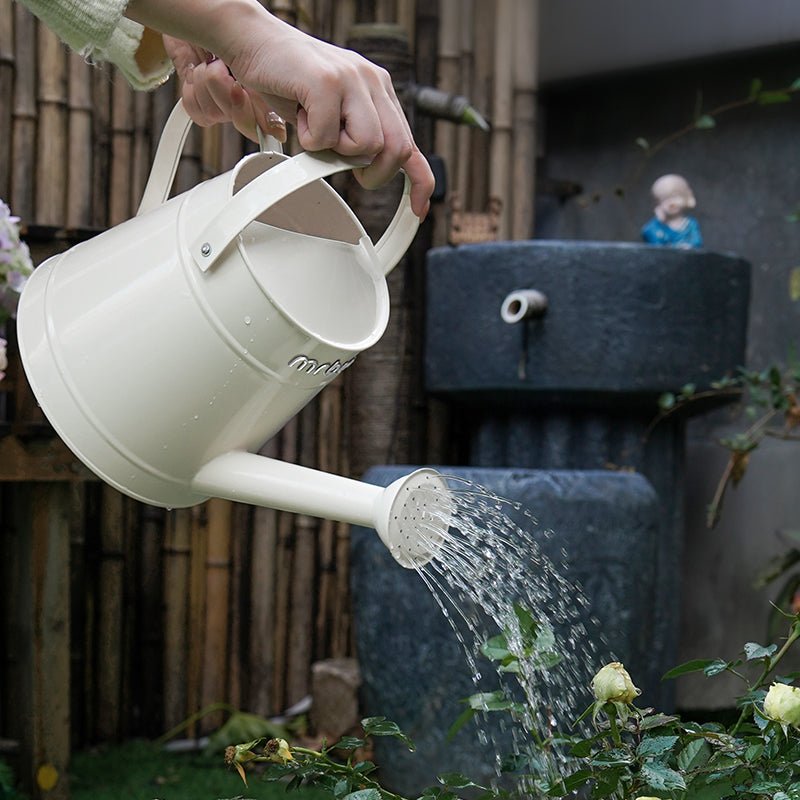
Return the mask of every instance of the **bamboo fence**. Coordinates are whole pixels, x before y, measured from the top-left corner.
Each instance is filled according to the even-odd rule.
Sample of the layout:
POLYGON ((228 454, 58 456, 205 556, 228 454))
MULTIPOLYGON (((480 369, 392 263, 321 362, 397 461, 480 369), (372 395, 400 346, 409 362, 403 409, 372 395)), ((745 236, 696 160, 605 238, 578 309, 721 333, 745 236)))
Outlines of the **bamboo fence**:
MULTIPOLYGON (((192 509, 169 511, 144 506, 91 479, 57 442, 31 397, 18 363, 13 363, 0 387, 7 411, 0 438, 0 643, 0 740, 17 740, 32 763, 65 761, 69 749, 94 741, 160 734, 208 704, 223 702, 264 716, 278 713, 310 693, 310 665, 320 658, 353 656, 347 525, 216 500, 192 509), (65 731, 66 741, 54 745, 29 733, 44 711, 32 701, 65 688, 70 704, 49 727, 65 731), (60 677, 38 693, 20 677, 34 663, 41 665, 54 641, 69 653, 60 677), (54 548, 33 548, 30 526, 43 541, 62 533, 61 560, 53 561, 54 548), (30 573, 41 583, 24 583, 30 573)), ((0 195, 21 218, 36 261, 134 215, 160 130, 177 96, 173 80, 153 93, 134 93, 112 68, 89 65, 66 49, 19 4, 0 0, 0 195)), ((482 212, 492 194, 503 198, 503 235, 529 236, 532 225, 536 101, 534 0, 375 0, 274 0, 270 8, 283 19, 323 38, 358 49, 389 68, 399 86, 415 81, 469 96, 493 121, 492 135, 410 114, 420 148, 445 158, 450 186, 466 207, 482 212)), ((372 464, 441 461, 447 457, 446 414, 426 399, 421 380, 425 250, 447 241, 447 203, 436 208, 402 266, 391 273, 392 323, 383 341, 322 393, 263 448, 267 455, 358 478, 372 464)), ((192 130, 176 178, 177 192, 230 167, 252 147, 228 127, 192 130)), ((379 234, 396 206, 398 185, 367 194, 350 179, 336 182, 372 234, 379 234)), ((189 733, 200 734, 219 722, 219 715, 195 725, 189 733)), ((13 326, 7 332, 13 349, 13 326)))

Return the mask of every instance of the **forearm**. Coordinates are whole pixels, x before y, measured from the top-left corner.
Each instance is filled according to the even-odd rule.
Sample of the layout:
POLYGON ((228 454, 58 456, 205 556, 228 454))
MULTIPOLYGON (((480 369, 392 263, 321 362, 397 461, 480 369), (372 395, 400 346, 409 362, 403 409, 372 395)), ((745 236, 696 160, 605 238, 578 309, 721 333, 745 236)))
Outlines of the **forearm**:
POLYGON ((242 30, 263 38, 275 35, 277 28, 285 25, 272 15, 256 0, 152 0, 129 0, 126 11, 126 16, 148 27, 177 38, 191 42, 217 55, 227 63, 242 46, 242 30))

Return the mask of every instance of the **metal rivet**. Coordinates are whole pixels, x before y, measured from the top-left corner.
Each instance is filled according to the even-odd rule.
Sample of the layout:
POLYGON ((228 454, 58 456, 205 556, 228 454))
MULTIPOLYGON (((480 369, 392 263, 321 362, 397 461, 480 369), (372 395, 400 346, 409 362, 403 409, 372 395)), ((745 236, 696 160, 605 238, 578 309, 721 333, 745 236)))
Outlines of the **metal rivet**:
POLYGON ((212 251, 211 245, 207 242, 202 244, 200 251, 203 256, 209 256, 212 251))

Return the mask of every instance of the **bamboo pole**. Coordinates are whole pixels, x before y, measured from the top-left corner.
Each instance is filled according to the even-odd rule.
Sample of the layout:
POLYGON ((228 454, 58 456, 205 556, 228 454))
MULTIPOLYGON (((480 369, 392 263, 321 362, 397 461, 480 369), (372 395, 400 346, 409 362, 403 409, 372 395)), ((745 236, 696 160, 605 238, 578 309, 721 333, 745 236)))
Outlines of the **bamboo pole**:
MULTIPOLYGON (((281 512, 278 516, 278 531, 274 617, 274 651, 273 696, 279 708, 284 708, 285 700, 287 659, 290 616, 289 600, 294 559, 295 539, 295 532, 293 515, 281 512)), ((296 463, 297 455, 298 420, 295 416, 284 427, 280 435, 280 457, 285 461, 296 463)))
POLYGON ((244 670, 244 659, 248 616, 245 603, 248 578, 247 571, 251 549, 252 517, 253 507, 235 502, 232 506, 231 529, 231 574, 227 672, 228 676, 227 693, 227 701, 236 708, 249 708, 246 695, 246 676, 244 670))
POLYGON ((69 488, 67 483, 18 484, 15 493, 15 522, 9 534, 16 537, 16 556, 13 560, 19 579, 15 626, 19 657, 15 686, 15 707, 21 715, 16 732, 20 740, 20 779, 26 792, 35 800, 43 800, 44 795, 53 800, 68 800, 67 770, 70 751, 69 564, 69 488), (37 785, 36 772, 44 763, 56 768, 58 783, 46 793, 37 785))
POLYGON ((17 62, 13 100, 13 133, 11 171, 11 204, 13 211, 27 223, 33 222, 35 213, 35 182, 32 178, 36 167, 36 130, 37 116, 36 93, 37 58, 37 23, 31 13, 19 3, 14 3, 14 45, 17 62))
POLYGON ((514 15, 514 0, 497 0, 496 12, 493 111, 492 115, 493 123, 490 157, 490 194, 501 199, 503 204, 500 218, 498 235, 500 239, 507 239, 510 233, 510 218, 509 209, 513 198, 510 197, 513 93, 512 88, 513 69, 514 15))
POLYGON ((67 228, 74 230, 86 229, 92 224, 92 163, 93 159, 92 124, 92 92, 91 67, 78 53, 71 53, 69 57, 69 145, 66 223, 67 228))
POLYGON ((273 702, 272 687, 275 669, 274 652, 275 626, 275 588, 277 533, 277 512, 271 509, 255 508, 253 523, 253 538, 251 558, 249 646, 248 671, 248 689, 249 707, 255 713, 267 716, 279 710, 273 702))
MULTIPOLYGON (((189 594, 189 647, 186 676, 187 711, 191 714, 202 708, 202 681, 205 628, 206 598, 206 564, 208 544, 207 504, 191 508, 190 548, 191 552, 189 594)), ((189 729, 189 736, 197 734, 197 725, 192 725, 189 729)))
POLYGON ((109 210, 109 225, 114 226, 130 218, 133 212, 131 205, 131 166, 133 158, 133 128, 134 122, 133 93, 127 82, 117 75, 112 87, 111 130, 111 158, 109 210))
POLYGON ((332 41, 336 44, 342 46, 347 42, 352 27, 355 23, 356 19, 356 10, 354 0, 342 0, 336 3, 335 2, 332 35, 332 41))
POLYGON ((120 735, 120 692, 123 667, 121 661, 123 628, 125 621, 123 598, 125 563, 124 498, 119 492, 105 485, 102 492, 100 543, 100 557, 97 612, 97 649, 98 669, 96 679, 96 693, 97 701, 95 727, 96 736, 102 740, 114 740, 120 735))
POLYGON ((13 32, 13 20, 14 16, 12 0, 0 0, 0 198, 6 199, 10 197, 10 176, 11 154, 12 120, 12 103, 14 82, 15 60, 13 32))
POLYGON ((164 641, 163 650, 163 720, 165 729, 170 729, 187 717, 190 712, 187 700, 188 649, 190 644, 189 627, 190 570, 192 515, 191 510, 181 509, 167 514, 163 556, 164 641))
MULTIPOLYGON (((470 98, 478 111, 487 111, 491 108, 495 27, 495 0, 476 0, 474 11, 474 71, 470 98)), ((489 149, 490 137, 484 134, 471 136, 471 167, 469 196, 465 199, 465 206, 478 211, 485 210, 489 197, 489 149)))
POLYGON ((76 482, 70 484, 69 554, 70 582, 69 608, 70 628, 70 661, 71 671, 70 692, 70 706, 75 713, 71 721, 71 744, 73 748, 82 747, 88 738, 87 733, 90 729, 88 714, 90 706, 83 677, 86 671, 86 589, 88 581, 87 560, 85 556, 86 540, 86 533, 89 523, 87 492, 86 484, 76 482))
MULTIPOLYGON (((290 630, 293 634, 288 638, 286 700, 289 705, 296 703, 308 694, 310 689, 310 670, 313 657, 314 618, 317 532, 317 519, 304 515, 295 515, 296 537, 290 599, 290 630)), ((306 406, 300 413, 300 444, 299 463, 309 467, 317 464, 317 402, 306 406)))
POLYGON ((152 110, 153 104, 151 94, 143 92, 136 92, 134 96, 134 106, 130 200, 131 209, 136 209, 141 199, 151 168, 152 110))
MULTIPOLYGON (((438 88, 449 93, 458 93, 460 86, 460 55, 462 11, 461 0, 441 0, 438 51, 438 88)), ((436 151, 443 159, 451 185, 448 187, 451 193, 461 193, 462 187, 457 183, 458 135, 456 127, 450 122, 440 121, 435 124, 436 151)), ((446 207, 437 207, 435 213, 434 244, 444 244, 447 240, 448 219, 446 207)))
MULTIPOLYGON (((133 591, 138 598, 135 608, 137 616, 135 629, 136 637, 132 642, 132 651, 127 661, 135 671, 131 677, 132 692, 135 702, 130 706, 139 708, 148 727, 147 734, 156 736, 160 731, 163 706, 160 702, 161 688, 165 682, 161 655, 164 651, 163 625, 156 623, 161 617, 163 606, 162 556, 164 539, 164 510, 152 506, 128 502, 130 510, 128 534, 138 558, 136 581, 133 591)), ((133 718, 130 722, 129 732, 136 722, 133 718)))
POLYGON ((397 23, 404 28, 408 36, 410 52, 415 54, 416 22, 416 0, 396 0, 396 9, 395 18, 397 23))
POLYGON ((375 0, 375 13, 374 11, 375 22, 380 23, 394 23, 396 20, 397 9, 396 4, 396 0, 375 0))
POLYGON ((513 158, 514 165, 512 195, 513 201, 510 223, 510 232, 513 239, 532 238, 534 221, 538 70, 539 0, 516 0, 514 17, 515 21, 514 61, 513 158))
POLYGON ((65 220, 68 152, 67 143, 67 52, 57 36, 43 25, 38 26, 39 63, 38 86, 39 122, 37 134, 36 183, 36 222, 41 225, 63 227, 65 220))
POLYGON ((94 70, 92 74, 94 106, 93 131, 93 142, 92 193, 93 197, 92 208, 92 227, 103 228, 107 226, 109 218, 110 166, 111 89, 108 77, 99 70, 94 70))
MULTIPOLYGON (((220 499, 210 499, 206 503, 208 526, 208 541, 206 559, 206 589, 205 622, 201 699, 201 707, 227 701, 228 624, 230 607, 231 563, 231 538, 232 502, 220 499)), ((204 725, 211 729, 219 726, 222 721, 221 715, 213 714, 205 718, 204 725)))
MULTIPOLYGON (((474 19, 475 13, 474 0, 462 0, 459 50, 460 76, 459 94, 472 99, 474 83, 474 19)), ((463 206, 467 209, 467 202, 470 192, 472 174, 474 170, 471 144, 475 136, 473 128, 464 125, 456 128, 457 143, 456 147, 457 159, 455 165, 455 181, 463 206)))

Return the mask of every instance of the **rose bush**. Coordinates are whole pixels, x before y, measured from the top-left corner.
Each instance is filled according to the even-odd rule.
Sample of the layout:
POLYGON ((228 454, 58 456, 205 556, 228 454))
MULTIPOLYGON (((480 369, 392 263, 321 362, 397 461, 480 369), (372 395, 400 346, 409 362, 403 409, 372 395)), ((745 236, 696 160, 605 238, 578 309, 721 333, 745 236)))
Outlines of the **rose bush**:
MULTIPOLYGON (((744 690, 738 700, 739 716, 733 725, 687 721, 632 704, 639 691, 622 663, 615 661, 599 670, 590 685, 596 699, 578 719, 591 718, 592 728, 553 732, 547 741, 532 735, 529 745, 521 746, 503 763, 518 777, 513 789, 506 778, 499 786, 484 787, 459 774, 440 775, 439 784, 422 791, 418 800, 495 800, 580 797, 595 800, 800 800, 800 689, 792 685, 792 675, 778 676, 775 671, 800 634, 800 615, 794 615, 783 645, 746 643, 741 654, 732 660, 697 659, 678 666, 663 676, 668 679, 699 672, 710 678, 727 673, 745 682, 744 690), (541 755, 559 753, 561 773, 554 777, 541 755)), ((329 790, 335 800, 403 800, 383 787, 373 778, 376 765, 358 756, 370 735, 397 736, 412 747, 394 723, 379 717, 363 720, 364 738, 347 737, 318 751, 292 746, 279 764, 273 756, 282 750, 278 739, 261 746, 264 739, 231 750, 230 764, 243 773, 245 764, 264 763, 267 780, 289 779, 289 789, 312 784, 329 790)), ((526 717, 518 704, 483 692, 469 708, 511 713, 519 725, 526 717)), ((483 649, 507 673, 514 674, 514 654, 494 636, 492 647, 483 649)), ((529 642, 543 634, 530 617, 525 636, 529 642)))

